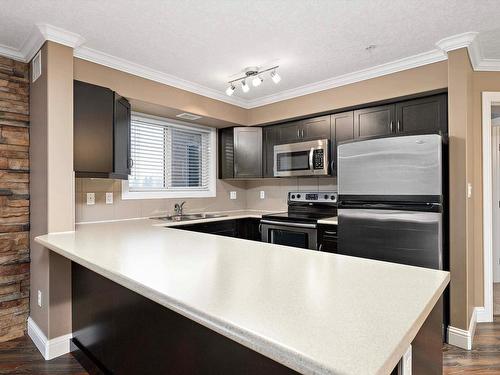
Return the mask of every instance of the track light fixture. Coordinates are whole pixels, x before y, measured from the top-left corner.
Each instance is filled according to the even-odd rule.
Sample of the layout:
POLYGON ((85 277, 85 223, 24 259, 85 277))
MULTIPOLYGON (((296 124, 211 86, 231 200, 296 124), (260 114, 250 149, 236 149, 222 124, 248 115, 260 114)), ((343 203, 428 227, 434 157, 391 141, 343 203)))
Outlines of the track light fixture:
POLYGON ((249 93, 250 87, 246 80, 251 80, 253 86, 256 87, 261 85, 264 80, 263 74, 267 72, 271 72, 270 76, 275 85, 281 81, 281 77, 277 72, 278 66, 274 66, 265 69, 261 69, 258 67, 249 67, 244 70, 244 76, 241 76, 228 82, 230 84, 226 90, 226 94, 229 96, 233 95, 236 88, 234 84, 236 82, 241 81, 241 88, 244 93, 249 93))

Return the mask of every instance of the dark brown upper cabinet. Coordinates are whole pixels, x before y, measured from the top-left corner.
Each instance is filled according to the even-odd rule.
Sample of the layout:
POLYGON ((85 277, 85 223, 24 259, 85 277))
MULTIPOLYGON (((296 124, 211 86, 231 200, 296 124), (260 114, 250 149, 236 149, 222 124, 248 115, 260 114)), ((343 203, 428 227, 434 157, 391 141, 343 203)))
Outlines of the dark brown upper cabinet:
POLYGON ((74 169, 77 177, 111 178, 122 179, 127 179, 130 172, 131 163, 130 152, 130 133, 131 111, 129 102, 110 89, 74 80, 74 169))
POLYGON ((241 179, 258 178, 262 177, 262 160, 263 156, 262 147, 263 144, 261 127, 236 127, 232 128, 219 129, 219 178, 224 179, 241 179))
POLYGON ((276 136, 277 130, 278 130, 276 126, 268 126, 263 128, 263 177, 274 177, 274 146, 277 141, 276 136))
POLYGON ((396 119, 395 112, 395 105, 393 104, 387 105, 367 108, 356 110, 354 112, 354 130, 355 138, 362 138, 367 137, 389 135, 395 131, 395 123, 396 119))
POLYGON ((349 111, 347 112, 339 113, 331 115, 331 174, 335 176, 337 175, 337 148, 339 143, 350 140, 354 139, 354 111, 349 111))
POLYGON ((398 133, 421 133, 438 132, 447 133, 447 117, 448 113, 447 104, 447 95, 443 94, 428 97, 415 99, 401 102, 396 104, 396 124, 395 131, 398 133))
POLYGON ((303 120, 295 121, 279 125, 276 126, 277 130, 276 140, 278 144, 294 143, 296 142, 320 139, 328 139, 330 136, 330 115, 327 115, 303 120))

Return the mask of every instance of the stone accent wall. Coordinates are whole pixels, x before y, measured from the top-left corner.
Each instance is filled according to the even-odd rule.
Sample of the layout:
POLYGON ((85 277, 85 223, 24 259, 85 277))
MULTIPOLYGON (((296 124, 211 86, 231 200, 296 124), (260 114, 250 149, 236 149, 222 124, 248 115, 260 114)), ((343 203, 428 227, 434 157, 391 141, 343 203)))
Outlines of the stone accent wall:
POLYGON ((26 329, 26 321, 29 314, 29 285, 30 281, 29 232, 29 65, 0 56, 0 342, 9 340, 23 335, 26 329))

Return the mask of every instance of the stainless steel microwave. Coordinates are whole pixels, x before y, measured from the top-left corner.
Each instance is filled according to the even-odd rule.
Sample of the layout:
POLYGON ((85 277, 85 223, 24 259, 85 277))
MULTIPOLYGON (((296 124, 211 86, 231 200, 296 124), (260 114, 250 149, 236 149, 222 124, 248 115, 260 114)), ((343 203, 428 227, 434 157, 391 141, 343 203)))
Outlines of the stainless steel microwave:
POLYGON ((329 139, 318 140, 278 145, 274 145, 274 177, 303 176, 315 176, 328 175, 329 159, 329 139))

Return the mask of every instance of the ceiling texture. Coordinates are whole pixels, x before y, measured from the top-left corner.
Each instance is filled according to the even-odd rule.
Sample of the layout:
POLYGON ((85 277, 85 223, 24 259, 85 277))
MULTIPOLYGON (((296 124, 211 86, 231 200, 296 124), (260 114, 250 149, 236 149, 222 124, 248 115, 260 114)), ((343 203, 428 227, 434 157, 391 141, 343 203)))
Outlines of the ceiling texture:
POLYGON ((326 84, 339 85, 350 75, 382 66, 412 66, 408 61, 432 62, 446 59, 446 54, 435 45, 441 39, 469 32, 474 41, 477 57, 500 70, 500 0, 254 0, 30 0, 2 0, 0 20, 0 54, 27 58, 22 52, 37 25, 47 25, 81 37, 75 56, 117 67, 130 67, 129 72, 152 72, 172 85, 248 108, 327 88, 326 84), (249 66, 268 67, 279 63, 282 81, 276 86, 266 74, 263 84, 244 94, 238 86, 232 98, 224 94, 228 81, 249 66))

